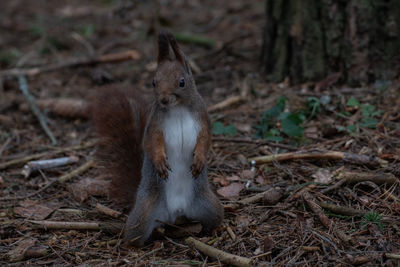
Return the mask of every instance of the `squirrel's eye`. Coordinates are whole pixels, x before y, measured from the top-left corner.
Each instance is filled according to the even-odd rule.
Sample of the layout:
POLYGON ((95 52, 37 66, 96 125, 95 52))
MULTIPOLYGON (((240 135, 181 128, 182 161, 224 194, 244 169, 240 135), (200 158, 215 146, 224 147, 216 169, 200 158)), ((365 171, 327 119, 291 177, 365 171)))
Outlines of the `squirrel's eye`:
POLYGON ((185 82, 184 78, 181 78, 179 82, 179 87, 184 87, 185 86, 185 82))
POLYGON ((156 86, 155 81, 153 78, 152 82, 152 86, 155 87, 156 86))

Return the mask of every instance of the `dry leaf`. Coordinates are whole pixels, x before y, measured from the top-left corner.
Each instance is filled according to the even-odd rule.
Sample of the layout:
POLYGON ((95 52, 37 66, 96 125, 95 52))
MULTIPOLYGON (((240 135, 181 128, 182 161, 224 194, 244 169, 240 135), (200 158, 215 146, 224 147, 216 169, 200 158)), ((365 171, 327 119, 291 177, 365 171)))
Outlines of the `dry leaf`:
POLYGON ((275 244, 274 243, 273 239, 269 236, 267 236, 264 240, 264 253, 271 251, 274 247, 275 244))
POLYGON ((227 186, 229 183, 225 178, 224 176, 218 176, 214 178, 213 181, 215 183, 217 183, 221 185, 222 186, 227 186))
POLYGON ((332 180, 333 175, 329 170, 320 168, 320 169, 316 170, 318 171, 311 176, 314 178, 314 182, 324 184, 329 184, 333 181, 332 180))
POLYGON ((56 208, 51 208, 43 204, 39 204, 38 201, 35 201, 27 199, 18 203, 21 207, 15 207, 14 210, 15 214, 16 214, 22 217, 32 219, 38 220, 42 220, 48 217, 56 208))
POLYGON ((108 189, 110 186, 110 181, 98 179, 90 178, 85 178, 76 183, 73 184, 68 187, 68 190, 73 194, 74 198, 81 202, 85 201, 90 195, 101 196, 107 196, 108 194, 108 189))
POLYGON ((10 262, 15 262, 23 260, 25 256, 25 252, 31 247, 35 245, 36 241, 36 239, 27 238, 29 239, 24 239, 18 242, 18 246, 14 248, 7 253, 7 256, 10 262))
POLYGON ((217 193, 222 196, 226 198, 230 198, 239 196, 240 191, 243 189, 244 189, 244 185, 240 183, 233 183, 229 185, 221 188, 217 190, 217 193))
POLYGON ((226 180, 229 181, 233 182, 234 181, 240 181, 240 177, 236 175, 233 176, 227 177, 226 176, 226 180))
POLYGON ((241 174, 241 177, 246 180, 252 180, 254 178, 255 174, 255 170, 243 170, 241 174))
POLYGON ((239 215, 236 218, 236 220, 237 226, 241 228, 246 227, 250 224, 250 220, 247 216, 239 215))
POLYGON ((283 196, 281 192, 280 192, 274 188, 271 187, 270 189, 266 190, 264 195, 263 197, 263 201, 264 205, 274 205, 279 202, 279 201, 282 197, 283 196))
POLYGON ((255 179, 257 183, 263 185, 261 184, 265 184, 265 179, 261 176, 257 176, 257 178, 255 179))

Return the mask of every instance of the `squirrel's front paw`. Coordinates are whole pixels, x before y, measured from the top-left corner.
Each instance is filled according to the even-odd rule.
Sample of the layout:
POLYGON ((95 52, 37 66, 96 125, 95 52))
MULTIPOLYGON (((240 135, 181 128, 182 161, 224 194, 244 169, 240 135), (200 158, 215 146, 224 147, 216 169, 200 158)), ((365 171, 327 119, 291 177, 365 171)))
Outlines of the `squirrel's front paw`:
POLYGON ((205 165, 206 159, 204 156, 197 153, 194 153, 193 163, 191 167, 192 175, 196 178, 199 176, 203 169, 205 165))
POLYGON ((167 179, 168 177, 168 171, 171 171, 171 169, 167 162, 166 158, 164 157, 162 157, 154 162, 154 165, 156 169, 159 176, 163 179, 167 179))

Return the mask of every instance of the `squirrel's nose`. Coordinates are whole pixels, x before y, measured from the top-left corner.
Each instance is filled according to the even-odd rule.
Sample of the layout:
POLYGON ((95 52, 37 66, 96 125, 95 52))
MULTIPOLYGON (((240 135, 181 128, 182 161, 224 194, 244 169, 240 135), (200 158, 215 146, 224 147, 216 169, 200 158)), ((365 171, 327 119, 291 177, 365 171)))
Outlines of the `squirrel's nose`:
POLYGON ((162 97, 160 100, 161 104, 166 105, 169 103, 169 98, 167 97, 162 97))

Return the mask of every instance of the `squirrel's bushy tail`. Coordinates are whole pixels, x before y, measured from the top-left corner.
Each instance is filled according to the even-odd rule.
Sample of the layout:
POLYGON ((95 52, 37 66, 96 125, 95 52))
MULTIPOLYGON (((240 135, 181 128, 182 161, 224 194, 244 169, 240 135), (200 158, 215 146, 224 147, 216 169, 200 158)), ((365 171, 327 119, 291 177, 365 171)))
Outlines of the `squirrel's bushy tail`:
POLYGON ((100 143, 97 153, 97 158, 101 167, 107 172, 105 175, 111 177, 110 197, 120 203, 131 206, 134 204, 136 192, 141 179, 141 170, 143 159, 142 139, 146 122, 147 109, 145 103, 137 98, 128 100, 125 94, 118 90, 108 88, 108 90, 101 90, 93 99, 91 104, 92 116, 94 127, 97 134, 100 138, 100 143))

